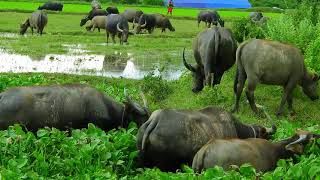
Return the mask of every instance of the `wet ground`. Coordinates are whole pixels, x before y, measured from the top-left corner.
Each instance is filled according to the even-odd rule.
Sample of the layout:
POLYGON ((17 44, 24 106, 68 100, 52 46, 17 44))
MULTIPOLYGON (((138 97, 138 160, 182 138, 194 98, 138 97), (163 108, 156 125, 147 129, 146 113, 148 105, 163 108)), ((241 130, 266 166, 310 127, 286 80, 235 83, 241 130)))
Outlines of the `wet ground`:
MULTIPOLYGON (((131 53, 123 54, 116 52, 109 54, 102 55, 90 54, 90 52, 84 45, 78 44, 61 44, 69 52, 66 54, 48 54, 42 58, 35 59, 27 55, 16 54, 0 48, 0 72, 11 72, 15 73, 36 72, 59 73, 100 76, 120 78, 121 77, 133 79, 141 79, 146 75, 151 73, 155 75, 159 75, 161 74, 164 79, 171 80, 177 79, 181 76, 184 69, 182 63, 180 64, 165 63, 162 61, 157 61, 157 57, 150 55, 150 58, 132 54, 131 53)), ((9 33, 7 34, 2 33, 0 36, 10 37, 14 37, 14 34, 9 33)))

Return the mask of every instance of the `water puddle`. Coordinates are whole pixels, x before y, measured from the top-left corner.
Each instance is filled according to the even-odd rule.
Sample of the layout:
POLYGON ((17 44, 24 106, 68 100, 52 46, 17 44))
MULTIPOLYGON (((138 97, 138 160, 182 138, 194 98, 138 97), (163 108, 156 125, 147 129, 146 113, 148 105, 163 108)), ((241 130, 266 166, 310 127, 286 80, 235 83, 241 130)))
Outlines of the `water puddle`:
POLYGON ((0 37, 5 38, 16 38, 20 35, 16 33, 2 32, 4 33, 0 33, 0 37))
POLYGON ((82 54, 87 52, 82 45, 62 45, 69 49, 69 54, 64 55, 58 54, 49 54, 41 59, 33 59, 27 55, 14 54, 0 48, 0 72, 24 73, 29 72, 61 73, 71 74, 99 76, 121 78, 119 77, 134 79, 140 79, 151 72, 155 75, 162 75, 164 79, 171 80, 176 80, 182 75, 183 69, 182 64, 176 65, 168 63, 169 64, 164 65, 159 62, 150 62, 149 58, 145 61, 139 61, 135 59, 131 53, 123 54, 116 52, 114 54, 104 55, 94 55, 82 54), (159 69, 160 69, 165 65, 165 70, 160 73, 159 69))

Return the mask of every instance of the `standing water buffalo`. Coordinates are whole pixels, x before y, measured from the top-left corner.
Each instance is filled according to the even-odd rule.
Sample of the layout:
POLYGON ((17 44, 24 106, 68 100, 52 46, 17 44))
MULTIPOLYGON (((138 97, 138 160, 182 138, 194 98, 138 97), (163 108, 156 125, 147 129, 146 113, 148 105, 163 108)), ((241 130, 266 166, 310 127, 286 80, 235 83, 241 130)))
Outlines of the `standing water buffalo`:
POLYGON ((127 96, 127 101, 123 104, 117 102, 106 96, 102 93, 91 87, 86 85, 76 84, 70 84, 68 85, 40 86, 22 87, 12 88, 1 93, 0 94, 0 129, 5 129, 9 126, 15 123, 19 123, 23 125, 29 130, 35 131, 46 126, 53 127, 64 130, 70 128, 86 128, 88 123, 92 123, 105 130, 109 130, 120 126, 127 127, 130 121, 136 121, 139 126, 149 117, 146 109, 135 103, 127 96))
POLYGON ((204 169, 212 168, 217 165, 217 166, 221 166, 226 170, 232 169, 232 166, 240 167, 242 164, 249 163, 258 171, 263 172, 269 171, 275 169, 278 160, 293 157, 294 154, 302 154, 304 147, 310 140, 320 138, 320 135, 304 131, 298 131, 293 137, 274 143, 268 141, 264 139, 251 139, 253 138, 245 139, 212 139, 198 151, 193 160, 192 168, 196 171, 200 171, 204 169))
POLYGON ((148 121, 143 124, 139 129, 137 137, 137 147, 140 152, 140 159, 142 164, 149 167, 156 166, 163 170, 175 171, 183 163, 191 164, 193 158, 197 151, 211 139, 215 138, 219 139, 224 138, 267 138, 276 131, 275 125, 273 128, 265 128, 261 126, 253 125, 246 125, 237 120, 232 114, 220 108, 212 107, 208 107, 197 111, 193 110, 185 110, 167 109, 157 110, 152 113, 148 121))
POLYGON ((236 95, 235 107, 233 111, 238 111, 240 98, 246 79, 248 79, 246 94, 252 110, 256 113, 259 113, 254 100, 254 91, 258 83, 274 85, 280 85, 284 87, 284 90, 280 106, 276 114, 278 116, 282 114, 284 110, 284 106, 287 100, 289 109, 293 112, 292 103, 292 95, 294 88, 298 85, 302 86, 304 92, 311 100, 315 100, 319 98, 317 91, 317 82, 319 79, 319 75, 308 73, 304 63, 304 59, 299 49, 289 45, 274 41, 261 40, 257 39, 254 39, 243 43, 238 47, 236 55, 237 61, 237 71, 234 84, 234 91, 236 95))
POLYGON ((155 28, 161 28, 163 33, 167 27, 170 31, 175 31, 175 30, 170 21, 168 18, 161 14, 142 14, 139 19, 139 21, 136 29, 136 33, 140 33, 141 29, 147 29, 150 34, 152 33, 155 28))
POLYGON ((30 27, 33 35, 33 30, 34 28, 37 29, 37 34, 38 32, 41 36, 42 35, 44 27, 45 27, 48 21, 47 15, 41 10, 40 10, 33 12, 30 18, 27 19, 24 23, 20 25, 20 34, 23 35, 27 31, 28 27, 30 27))
POLYGON ((56 2, 48 2, 43 5, 38 7, 38 10, 47 10, 58 11, 62 11, 63 7, 63 4, 56 2))
POLYGON ((251 12, 249 15, 250 20, 254 22, 259 21, 260 21, 261 18, 263 18, 263 16, 261 12, 251 12))
POLYGON ((109 38, 109 33, 110 33, 114 44, 115 42, 115 36, 117 33, 120 40, 120 44, 123 44, 123 42, 127 42, 128 37, 129 33, 129 27, 127 19, 122 16, 122 15, 115 14, 111 14, 107 16, 106 28, 107 42, 108 44, 109 38))
POLYGON ((117 7, 111 6, 113 7, 107 7, 106 10, 108 13, 109 14, 119 14, 119 9, 118 11, 117 7))
POLYGON ((198 23, 198 28, 201 21, 205 22, 206 26, 209 28, 211 27, 211 23, 216 26, 217 26, 218 22, 222 28, 223 26, 224 28, 224 22, 220 17, 220 16, 217 11, 200 11, 197 17, 198 23))
POLYGON ((94 31, 96 27, 97 28, 98 28, 99 33, 100 31, 100 29, 104 29, 106 28, 107 16, 95 16, 91 21, 89 25, 87 26, 86 27, 87 31, 94 31))
POLYGON ((144 13, 140 10, 132 9, 126 9, 122 14, 128 21, 129 22, 133 23, 133 27, 132 27, 134 30, 134 24, 137 23, 138 23, 140 16, 144 13))
POLYGON ((224 73, 227 70, 235 63, 236 55, 237 44, 231 31, 228 29, 217 27, 212 27, 214 28, 207 29, 198 34, 193 43, 194 58, 195 58, 197 65, 193 66, 187 63, 183 52, 183 62, 186 68, 192 72, 194 77, 194 85, 192 91, 196 93, 202 90, 205 84, 212 86, 219 84, 224 73))
POLYGON ((80 26, 84 26, 82 25, 86 24, 86 22, 93 19, 93 17, 98 16, 106 16, 108 15, 107 11, 106 11, 102 9, 93 9, 87 14, 89 15, 85 16, 82 20, 81 18, 80 25, 80 26))

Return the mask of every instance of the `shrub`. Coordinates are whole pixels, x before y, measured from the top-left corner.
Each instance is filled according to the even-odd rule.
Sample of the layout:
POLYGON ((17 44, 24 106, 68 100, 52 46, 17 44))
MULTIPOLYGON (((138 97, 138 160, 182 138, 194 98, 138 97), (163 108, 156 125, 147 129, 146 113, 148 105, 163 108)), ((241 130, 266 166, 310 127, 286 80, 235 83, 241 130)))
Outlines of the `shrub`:
POLYGON ((235 20, 232 25, 232 29, 236 39, 239 42, 241 42, 247 39, 254 38, 262 39, 265 38, 265 25, 259 25, 253 22, 248 18, 240 18, 236 20, 235 20))
POLYGON ((143 0, 143 4, 148 5, 156 5, 160 6, 164 5, 163 0, 143 0))
POLYGON ((310 44, 307 49, 305 57, 308 68, 309 67, 313 70, 320 74, 320 59, 319 61, 320 55, 320 48, 319 50, 320 44, 320 37, 317 37, 317 39, 311 43, 310 44))
POLYGON ((159 102, 167 98, 168 95, 174 91, 169 87, 169 86, 168 82, 162 79, 162 76, 154 76, 154 74, 149 74, 143 78, 142 87, 142 91, 146 93, 151 97, 152 101, 159 102))

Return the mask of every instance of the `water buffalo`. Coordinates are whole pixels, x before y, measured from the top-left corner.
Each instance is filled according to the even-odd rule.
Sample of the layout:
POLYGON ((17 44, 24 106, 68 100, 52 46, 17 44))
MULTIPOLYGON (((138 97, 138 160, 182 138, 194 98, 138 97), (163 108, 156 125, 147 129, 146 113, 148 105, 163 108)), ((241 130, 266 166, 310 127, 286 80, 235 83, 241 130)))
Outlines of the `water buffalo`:
POLYGON ((317 81, 319 80, 319 76, 308 72, 305 65, 303 56, 299 49, 290 45, 274 41, 253 39, 241 44, 236 53, 237 65, 237 71, 234 83, 234 90, 236 97, 235 106, 233 111, 238 111, 240 98, 246 79, 248 79, 246 94, 252 110, 256 113, 258 112, 254 99, 254 91, 258 83, 274 85, 280 85, 284 87, 284 90, 280 106, 276 114, 278 116, 282 114, 284 110, 284 106, 287 100, 289 109, 293 112, 292 103, 293 91, 296 86, 299 85, 303 88, 303 92, 312 100, 315 100, 319 98, 317 91, 317 81))
POLYGON ((108 44, 109 38, 109 33, 110 33, 114 44, 115 42, 115 36, 117 33, 120 40, 120 44, 123 44, 123 42, 127 42, 128 37, 129 33, 129 27, 127 19, 122 16, 122 15, 115 14, 111 14, 107 16, 106 28, 107 42, 108 44))
POLYGON ((27 19, 24 23, 20 25, 20 34, 23 35, 27 31, 28 27, 30 27, 33 35, 33 30, 34 28, 37 29, 37 34, 38 32, 41 36, 42 35, 44 27, 45 27, 48 21, 47 15, 42 10, 38 10, 34 12, 33 12, 30 18, 27 19))
POLYGON ((93 9, 102 9, 101 4, 99 1, 95 0, 93 0, 91 3, 92 10, 93 9))
POLYGON ((133 23, 133 27, 132 27, 134 30, 134 24, 137 23, 138 23, 140 16, 144 13, 140 10, 132 9, 126 9, 122 14, 128 21, 129 22, 133 23))
POLYGON ((108 15, 107 11, 106 11, 102 9, 93 9, 87 14, 89 15, 85 16, 82 20, 81 18, 80 25, 80 26, 84 26, 82 25, 86 24, 86 22, 93 19, 93 17, 98 16, 106 16, 108 15))
POLYGON ((142 164, 148 167, 156 166, 163 170, 173 171, 180 167, 181 163, 185 163, 191 165, 193 158, 197 151, 211 139, 216 138, 220 139, 223 138, 267 138, 276 131, 275 125, 273 128, 266 128, 256 125, 246 125, 237 120, 232 114, 220 108, 212 107, 208 107, 197 111, 193 110, 159 109, 153 112, 148 121, 143 124, 139 129, 137 137, 137 147, 140 153, 139 157, 142 164))
POLYGON ((119 11, 117 7, 111 6, 113 7, 107 7, 106 10, 108 13, 109 14, 119 14, 119 11))
POLYGON ((263 18, 263 16, 261 12, 251 12, 249 15, 250 20, 254 22, 259 21, 260 21, 261 18, 263 18))
POLYGON ((186 68, 193 73, 194 81, 194 85, 192 91, 196 93, 202 90, 205 84, 212 86, 219 84, 224 73, 227 70, 234 64, 236 59, 236 55, 237 43, 232 33, 229 29, 218 27, 212 27, 214 28, 206 29, 197 35, 193 43, 194 58, 195 58, 197 65, 193 66, 187 63, 183 52, 183 62, 186 68))
POLYGON ((275 169, 278 160, 292 157, 295 154, 299 154, 303 153, 304 145, 313 139, 320 138, 320 135, 308 132, 302 131, 298 131, 293 137, 274 143, 268 141, 264 139, 251 139, 253 138, 245 139, 212 139, 198 151, 193 160, 192 168, 196 171, 202 171, 200 170, 211 168, 217 165, 222 167, 226 170, 233 169, 232 167, 240 167, 242 164, 249 163, 259 172, 264 172, 269 171, 275 169))
POLYGON ((152 33, 155 28, 161 28, 163 33, 167 27, 170 31, 175 31, 175 30, 170 21, 168 18, 161 14, 142 14, 139 19, 138 24, 136 28, 136 32, 137 34, 140 33, 141 29, 147 29, 150 34, 152 33))
POLYGON ((109 130, 120 126, 127 127, 130 121, 135 121, 139 126, 149 117, 147 109, 143 108, 133 101, 127 96, 127 101, 123 104, 117 102, 91 87, 87 85, 77 84, 67 84, 65 85, 42 86, 20 87, 12 88, 0 93, 0 129, 5 129, 9 126, 15 123, 19 123, 25 126, 28 130, 35 131, 46 126, 50 127, 54 127, 62 130, 72 128, 86 128, 88 123, 92 123, 105 130, 109 130))
POLYGON ((38 7, 38 10, 47 10, 58 11, 62 11, 63 9, 63 4, 62 4, 58 2, 47 2, 43 5, 38 7))
POLYGON ((87 26, 86 27, 87 31, 93 31, 96 29, 94 28, 98 28, 99 33, 100 31, 100 29, 105 29, 107 20, 107 16, 95 16, 91 21, 89 25, 87 26))
POLYGON ((198 28, 201 21, 205 22, 206 25, 209 29, 211 26, 211 22, 212 24, 217 26, 218 22, 222 28, 223 26, 224 28, 224 22, 220 17, 220 16, 217 11, 200 11, 197 17, 198 23, 198 28))

